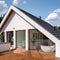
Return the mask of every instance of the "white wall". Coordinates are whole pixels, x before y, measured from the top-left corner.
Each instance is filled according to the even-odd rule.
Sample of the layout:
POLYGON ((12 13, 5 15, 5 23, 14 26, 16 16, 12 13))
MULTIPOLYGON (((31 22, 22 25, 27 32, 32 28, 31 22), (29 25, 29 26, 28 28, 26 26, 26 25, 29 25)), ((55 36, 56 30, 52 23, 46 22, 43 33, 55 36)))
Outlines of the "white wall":
POLYGON ((24 20, 17 14, 13 12, 13 13, 7 22, 4 28, 3 27, 3 31, 11 31, 15 29, 16 30, 21 30, 30 29, 34 29, 31 25, 24 20))
POLYGON ((60 59, 60 42, 56 44, 56 57, 59 57, 60 59))

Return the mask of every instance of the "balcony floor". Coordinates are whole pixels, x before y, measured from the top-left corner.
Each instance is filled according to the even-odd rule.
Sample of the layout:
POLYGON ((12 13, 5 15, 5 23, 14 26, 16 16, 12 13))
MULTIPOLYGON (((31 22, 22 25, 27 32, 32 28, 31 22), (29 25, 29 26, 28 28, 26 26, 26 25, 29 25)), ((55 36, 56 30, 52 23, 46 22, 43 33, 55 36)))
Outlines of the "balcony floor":
POLYGON ((57 58, 55 57, 55 53, 54 52, 50 53, 45 53, 39 50, 40 51, 36 50, 32 50, 26 51, 22 49, 19 49, 11 51, 7 52, 4 52, 0 53, 0 60, 60 60, 60 58, 57 58))

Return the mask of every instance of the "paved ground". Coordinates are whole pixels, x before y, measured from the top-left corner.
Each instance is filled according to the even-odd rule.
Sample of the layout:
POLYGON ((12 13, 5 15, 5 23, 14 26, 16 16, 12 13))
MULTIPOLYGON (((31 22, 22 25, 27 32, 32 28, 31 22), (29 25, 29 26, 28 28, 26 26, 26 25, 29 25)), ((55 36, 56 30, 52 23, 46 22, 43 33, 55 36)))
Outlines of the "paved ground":
MULTIPOLYGON (((47 54, 49 53, 44 53, 40 51, 35 51, 31 50, 29 51, 25 51, 21 53, 17 53, 19 54, 13 52, 13 51, 6 52, 0 53, 0 60, 60 60, 60 58, 58 59, 59 58, 55 58, 55 53, 53 53, 55 52, 51 53, 47 54)), ((22 50, 21 49, 21 51, 22 51, 22 50)))

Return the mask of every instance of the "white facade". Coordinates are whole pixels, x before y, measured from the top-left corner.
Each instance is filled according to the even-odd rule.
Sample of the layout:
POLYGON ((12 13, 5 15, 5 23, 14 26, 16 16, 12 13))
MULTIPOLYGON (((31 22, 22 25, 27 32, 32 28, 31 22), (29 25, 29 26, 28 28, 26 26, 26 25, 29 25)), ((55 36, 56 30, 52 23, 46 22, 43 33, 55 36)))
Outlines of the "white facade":
POLYGON ((33 29, 34 29, 31 25, 24 20, 17 14, 13 12, 13 13, 7 22, 3 29, 3 31, 9 31, 20 30, 33 29))
MULTIPOLYGON (((13 48, 16 48, 16 41, 17 37, 16 36, 16 32, 20 30, 25 30, 26 32, 26 36, 25 34, 26 38, 26 50, 28 50, 28 30, 30 29, 34 29, 34 27, 29 24, 29 23, 22 19, 19 15, 14 12, 13 13, 9 18, 9 19, 5 25, 2 31, 5 32, 5 42, 7 42, 7 32, 9 31, 13 31, 13 41, 14 39, 13 45, 14 43, 13 48)), ((18 33, 18 35, 19 35, 19 34, 18 33)))
MULTIPOLYGON (((6 33, 8 31, 13 31, 14 33, 14 49, 16 46, 16 31, 21 30, 25 30, 26 32, 26 36, 25 34, 26 38, 26 50, 28 50, 28 30, 30 29, 34 29, 35 28, 45 35, 46 36, 52 41, 56 44, 56 57, 60 57, 60 40, 57 38, 52 34, 45 29, 43 27, 36 23, 36 22, 26 15, 21 11, 16 8, 12 6, 11 6, 8 12, 4 18, 1 24, 0 25, 2 26, 4 22, 4 21, 8 15, 12 8, 13 11, 16 11, 12 13, 8 20, 4 26, 2 30, 2 32, 5 32, 5 43, 6 41, 6 36, 7 38, 6 33)), ((47 26, 47 28, 48 28, 48 27, 47 26)))

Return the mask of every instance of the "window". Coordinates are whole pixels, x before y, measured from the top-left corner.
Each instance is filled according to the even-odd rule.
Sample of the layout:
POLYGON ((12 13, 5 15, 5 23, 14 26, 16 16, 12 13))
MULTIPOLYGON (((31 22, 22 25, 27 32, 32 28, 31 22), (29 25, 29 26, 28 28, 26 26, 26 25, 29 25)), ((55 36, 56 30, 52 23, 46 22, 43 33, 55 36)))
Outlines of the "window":
POLYGON ((42 35, 39 31, 39 33, 33 33, 33 37, 35 40, 38 39, 42 39, 42 35))
POLYGON ((2 32, 2 34, 0 36, 0 43, 3 43, 4 41, 4 32, 2 32))

